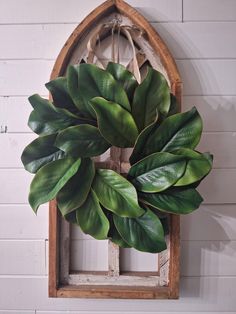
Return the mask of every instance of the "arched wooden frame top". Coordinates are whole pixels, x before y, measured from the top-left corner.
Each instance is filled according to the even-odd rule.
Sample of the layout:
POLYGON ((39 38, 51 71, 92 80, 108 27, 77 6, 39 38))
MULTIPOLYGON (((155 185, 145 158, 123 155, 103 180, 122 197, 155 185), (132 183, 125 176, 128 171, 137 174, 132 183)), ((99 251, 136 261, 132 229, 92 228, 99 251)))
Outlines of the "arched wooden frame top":
MULTIPOLYGON (((60 282, 59 244, 61 236, 60 218, 57 209, 57 205, 55 201, 50 201, 50 208, 49 250, 49 296, 54 297, 78 297, 101 298, 142 298, 146 299, 161 298, 178 298, 179 284, 179 216, 175 215, 170 215, 170 226, 171 230, 170 239, 170 254, 169 277, 169 286, 151 288, 135 287, 119 287, 98 286, 95 290, 85 286, 81 288, 70 286, 61 285, 60 282)), ((67 68, 70 63, 77 46, 81 43, 88 32, 91 29, 105 17, 112 14, 117 13, 128 18, 137 27, 145 31, 145 37, 151 47, 154 54, 158 55, 161 63, 168 77, 170 85, 171 91, 176 97, 180 105, 181 103, 181 97, 182 85, 180 76, 175 62, 166 45, 156 31, 144 17, 128 4, 121 0, 107 0, 88 15, 76 28, 66 42, 58 56, 54 65, 51 75, 51 79, 54 79, 65 74, 67 68)), ((68 242, 65 249, 69 249, 68 242)))
POLYGON ((133 24, 139 27, 144 30, 153 49, 155 53, 159 55, 162 63, 167 72, 172 88, 173 85, 181 83, 181 79, 175 62, 168 48, 154 28, 150 24, 144 17, 133 8, 122 0, 107 0, 90 13, 76 28, 66 42, 58 56, 52 71, 51 76, 51 80, 59 76, 63 75, 69 62, 72 52, 82 36, 86 33, 88 29, 94 27, 99 20, 104 16, 111 13, 116 12, 129 17, 133 24))

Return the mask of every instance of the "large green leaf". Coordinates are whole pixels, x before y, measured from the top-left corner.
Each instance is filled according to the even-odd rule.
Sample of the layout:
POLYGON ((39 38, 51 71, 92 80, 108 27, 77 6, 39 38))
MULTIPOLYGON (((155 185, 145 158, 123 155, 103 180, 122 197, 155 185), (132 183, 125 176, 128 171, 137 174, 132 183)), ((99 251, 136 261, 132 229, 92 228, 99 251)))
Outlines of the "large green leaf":
POLYGON ((116 172, 112 170, 102 169, 98 169, 94 178, 93 187, 100 202, 105 208, 111 211, 120 216, 127 217, 137 217, 143 214, 143 209, 139 205, 136 191, 133 185, 127 180, 116 172))
POLYGON ((81 159, 81 163, 79 168, 75 175, 72 177, 70 179, 58 193, 57 196, 58 207, 63 215, 67 215, 69 213, 82 205, 85 201, 87 197, 91 187, 95 172, 94 164, 92 160, 88 158, 83 158, 85 159, 81 159))
POLYGON ((109 238, 111 241, 117 245, 122 248, 130 248, 131 246, 126 242, 125 241, 121 236, 115 226, 114 226, 112 230, 112 233, 110 237, 109 238))
POLYGON ((178 179, 182 176, 185 170, 186 166, 186 162, 184 156, 178 156, 165 152, 159 153, 154 153, 138 162, 131 167, 128 174, 136 188, 140 191, 152 193, 155 192, 159 192, 164 190, 176 183, 178 179))
POLYGON ((90 157, 97 156, 105 152, 111 145, 104 138, 101 134, 98 128, 93 126, 84 124, 84 125, 73 126, 66 129, 59 133, 57 137, 55 145, 63 151, 67 152, 66 153, 81 157, 90 157))
POLYGON ((131 147, 133 146, 138 135, 138 131, 136 125, 132 116, 127 110, 123 109, 120 105, 116 103, 110 102, 101 97, 97 97, 92 100, 92 105, 96 113, 98 122, 98 126, 101 133, 105 139, 113 145, 120 147, 131 147))
POLYGON ((56 107, 64 108, 72 112, 74 112, 78 111, 78 110, 69 94, 67 83, 67 79, 64 77, 59 77, 45 84, 46 87, 50 92, 52 96, 53 102, 56 107))
POLYGON ((52 134, 50 135, 42 136, 36 139, 29 144, 24 150, 21 157, 22 163, 23 163, 26 170, 32 173, 36 173, 41 167, 50 162, 53 161, 63 158, 65 155, 65 153, 59 149, 57 147, 53 146, 57 135, 56 134, 52 134))
POLYGON ((145 153, 145 147, 147 140, 153 132, 157 129, 160 124, 159 123, 158 116, 156 120, 156 121, 148 126, 144 129, 141 132, 138 136, 135 143, 133 151, 129 159, 131 165, 132 165, 140 160, 146 156, 145 153))
POLYGON ((175 154, 180 155, 185 157, 187 161, 186 169, 183 176, 175 183, 175 186, 183 186, 191 184, 197 182, 207 175, 210 171, 212 167, 212 158, 210 158, 210 155, 206 153, 204 154, 199 153, 190 149, 183 148, 173 152, 175 154))
POLYGON ((131 100, 133 97, 134 91, 138 84, 133 74, 126 69, 126 67, 120 64, 112 62, 109 62, 107 66, 106 70, 112 74, 115 79, 116 80, 121 84, 127 94, 129 99, 131 100))
POLYGON ((110 101, 116 102, 126 109, 130 111, 130 106, 129 102, 128 97, 122 87, 114 78, 109 72, 98 68, 96 65, 88 64, 81 64, 77 66, 70 66, 68 69, 67 75, 69 92, 74 102, 77 107, 85 116, 92 117, 96 117, 95 113, 93 109, 90 104, 90 101, 92 98, 100 96, 110 101))
POLYGON ((203 200, 200 194, 194 189, 183 189, 171 188, 167 190, 160 193, 140 193, 139 196, 140 201, 152 206, 162 211, 177 214, 186 214, 190 213, 199 207, 203 200))
POLYGON ((153 253, 157 253, 162 251, 166 249, 166 245, 164 237, 164 231, 161 223, 158 217, 151 211, 148 209, 141 217, 135 218, 127 218, 121 217, 114 215, 114 222, 117 229, 121 235, 124 240, 132 247, 140 251, 148 252, 153 253))
POLYGON ((34 109, 30 115, 28 122, 29 127, 36 133, 42 135, 52 134, 64 129, 69 126, 88 122, 81 119, 74 114, 65 109, 57 108, 49 101, 43 98, 36 94, 29 97, 29 101, 34 109))
POLYGON ((161 73, 149 67, 146 78, 143 81, 136 89, 134 95, 132 106, 132 115, 133 115, 140 132, 147 126, 154 122, 156 118, 157 112, 164 116, 168 113, 170 106, 170 92, 169 87, 165 78, 161 73))
POLYGON ((145 157, 155 152, 162 151, 170 152, 177 149, 182 148, 189 148, 194 149, 199 142, 201 136, 202 128, 202 121, 200 115, 195 107, 187 112, 183 113, 179 113, 171 116, 165 119, 160 125, 158 121, 148 127, 141 133, 137 139, 133 152, 130 158, 130 162, 132 163, 145 157))
POLYGON ((51 162, 40 169, 36 174, 30 186, 29 202, 33 210, 37 212, 38 207, 42 204, 47 202, 55 198, 57 194, 60 190, 77 171, 80 165, 81 161, 80 159, 76 159, 69 157, 62 159, 51 162))
MULTIPOLYGON (((188 184, 188 188, 197 188, 201 182, 208 174, 205 174, 207 175, 203 177, 199 180, 189 185, 188 184)), ((213 164, 213 155, 209 153, 203 153, 204 156, 207 160, 208 158, 208 160, 211 165, 213 164)))
POLYGON ((77 212, 73 211, 68 214, 64 216, 64 219, 70 223, 72 223, 78 225, 77 222, 76 217, 76 213, 77 212))
POLYGON ((101 240, 102 239, 106 239, 108 234, 109 228, 109 222, 100 205, 97 197, 93 190, 91 189, 90 193, 89 193, 87 198, 83 205, 76 210, 76 216, 77 222, 81 228, 83 232, 92 236, 97 239, 101 240))
POLYGON ((128 248, 131 246, 126 243, 117 230, 114 223, 113 218, 113 213, 107 210, 103 207, 103 211, 104 211, 108 219, 110 224, 110 228, 108 234, 108 238, 114 243, 123 248, 128 248))

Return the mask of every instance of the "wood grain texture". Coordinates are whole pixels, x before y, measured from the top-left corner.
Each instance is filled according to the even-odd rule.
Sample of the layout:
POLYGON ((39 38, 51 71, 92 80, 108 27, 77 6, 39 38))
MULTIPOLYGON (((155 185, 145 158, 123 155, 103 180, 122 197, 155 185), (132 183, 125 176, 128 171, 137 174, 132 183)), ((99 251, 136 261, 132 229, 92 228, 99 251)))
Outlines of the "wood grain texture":
MULTIPOLYGON (((64 74, 69 62, 78 62, 79 57, 74 55, 74 52, 81 54, 83 49, 79 47, 84 39, 85 34, 98 24, 101 19, 110 14, 116 12, 127 18, 137 27, 145 32, 145 37, 148 44, 146 49, 151 49, 151 54, 156 54, 160 59, 160 63, 167 75, 170 85, 172 93, 176 95, 180 105, 181 103, 182 83, 174 60, 170 54, 167 47, 151 25, 147 21, 147 20, 131 7, 121 0, 108 0, 89 14, 84 21, 82 21, 69 38, 58 56, 51 74, 51 79, 64 74)), ((134 285, 128 288, 124 286, 112 286, 106 285, 100 286, 96 283, 94 286, 66 285, 62 283, 58 286, 55 279, 56 270, 60 268, 59 260, 50 262, 49 273, 49 295, 60 297, 107 298, 178 298, 179 274, 179 218, 171 215, 170 220, 170 262, 169 271, 161 271, 163 286, 145 289, 142 286, 134 285), (53 281, 51 281, 51 273, 53 277, 53 281)), ((109 254, 109 270, 108 274, 117 276, 119 272, 119 247, 112 245, 112 249, 109 254)), ((116 171, 120 172, 119 164, 123 161, 122 158, 121 149, 111 148, 111 161, 119 167, 116 171)), ((50 216, 53 220, 52 226, 54 230, 49 232, 55 234, 62 232, 55 223, 56 215, 55 206, 57 205, 53 201, 53 209, 50 216)), ((57 253, 61 249, 52 237, 48 241, 54 240, 54 248, 57 253)), ((169 262, 169 257, 161 266, 161 270, 164 270, 169 262)), ((55 252, 50 258, 56 258, 55 252)), ((144 51, 146 55, 147 50, 144 51)))
MULTIPOLYGON (((181 279, 180 300, 124 300, 56 299, 49 299, 47 293, 47 277, 13 274, 0 276, 0 314, 127 314, 184 314, 231 314, 236 312, 235 293, 235 248, 230 240, 236 240, 236 209, 234 171, 230 171, 215 172, 209 187, 206 184, 205 202, 208 202, 208 196, 217 203, 211 204, 203 204, 200 209, 189 215, 181 216, 181 239, 189 243, 181 252, 181 256, 194 254, 195 263, 187 264, 185 274, 181 279), (210 191, 215 189, 215 185, 220 186, 214 194, 210 191), (191 272, 195 277, 187 277, 191 272)), ((235 40, 229 41, 234 32, 233 24, 236 19, 236 0, 126 0, 150 21, 157 22, 155 26, 175 58, 204 58, 205 63, 198 72, 186 70, 184 82, 196 87, 196 75, 202 80, 207 77, 203 84, 204 89, 199 96, 183 96, 183 110, 188 110, 195 104, 204 119, 204 132, 213 132, 222 136, 219 132, 235 132, 236 96, 227 96, 231 82, 235 81, 235 70, 229 71, 223 65, 231 62, 230 67, 234 68, 235 50, 235 40), (214 69, 223 66, 219 76, 215 76, 215 71, 209 70, 207 59, 214 57, 214 69), (209 95, 209 87, 213 82, 215 87, 209 95), (220 47, 219 36, 223 38, 223 43, 220 47), (182 8, 184 21, 182 23, 182 8)), ((52 62, 44 59, 54 59, 66 37, 76 26, 81 19, 103 0, 49 0, 32 1, 26 0, 0 0, 0 33, 1 41, 0 126, 8 125, 8 132, 30 132, 27 126, 27 120, 31 109, 26 97, 16 95, 29 95, 38 91, 46 96, 47 91, 42 86, 49 78, 49 72, 52 67, 52 62)), ((48 239, 48 212, 47 205, 41 206, 36 217, 27 204, 27 195, 30 181, 29 176, 23 169, 0 169, 0 238, 4 240, 39 240, 48 239)), ((1 159, 5 147, 2 143, 0 157, 3 167, 11 160, 17 167, 21 164, 16 159, 20 152, 13 145, 9 155, 1 159)), ((94 261, 107 253, 107 249, 103 248, 93 255, 94 261)), ((18 257, 9 261, 9 269, 16 267, 18 257)), ((227 160, 235 158, 229 146, 227 160)), ((22 146, 19 142, 25 138, 15 138, 18 149, 22 146)), ((206 136, 203 145, 213 146, 206 136)), ((73 231, 74 238, 86 236, 73 231)), ((215 162, 218 158, 219 150, 216 150, 215 162)), ((28 259, 29 270, 32 262, 28 259)), ((198 64, 203 60, 193 60, 198 64)), ((146 257, 139 261, 145 263, 146 257)), ((229 166, 223 163, 222 168, 229 166)), ((153 271, 156 264, 153 260, 153 271)), ((5 135, 0 133, 0 139, 5 135)))

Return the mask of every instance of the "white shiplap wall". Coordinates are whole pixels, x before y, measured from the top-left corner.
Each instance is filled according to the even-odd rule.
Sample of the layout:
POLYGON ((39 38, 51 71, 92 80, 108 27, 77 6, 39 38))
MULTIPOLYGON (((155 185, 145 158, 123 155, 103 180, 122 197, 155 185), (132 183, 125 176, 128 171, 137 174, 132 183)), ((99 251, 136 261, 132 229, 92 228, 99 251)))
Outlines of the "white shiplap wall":
POLYGON ((209 150, 215 154, 214 170, 201 186, 200 190, 205 199, 204 205, 196 213, 182 218, 181 227, 182 251, 181 256, 181 280, 180 299, 175 301, 158 301, 54 299, 47 298, 47 257, 48 219, 47 206, 42 206, 36 218, 27 204, 27 196, 31 175, 23 170, 19 159, 23 148, 34 137, 27 127, 27 119, 31 109, 25 98, 36 92, 46 95, 46 91, 43 85, 48 79, 54 60, 63 44, 78 22, 96 6, 103 1, 97 0, 84 1, 80 0, 0 0, 0 128, 8 133, 0 133, 0 313, 25 314, 87 314, 176 313, 236 313, 235 289, 236 285, 236 153, 236 42, 236 0, 129 0, 128 2, 142 12, 153 24, 167 43, 178 64, 184 83, 184 110, 196 105, 202 115, 205 124, 203 137, 200 146, 201 150, 209 150))

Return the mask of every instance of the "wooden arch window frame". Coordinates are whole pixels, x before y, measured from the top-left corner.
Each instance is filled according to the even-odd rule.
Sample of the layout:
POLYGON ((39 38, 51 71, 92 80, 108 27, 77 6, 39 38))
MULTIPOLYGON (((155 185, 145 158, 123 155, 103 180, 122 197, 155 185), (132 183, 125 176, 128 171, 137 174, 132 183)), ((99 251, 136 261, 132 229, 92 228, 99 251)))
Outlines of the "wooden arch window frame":
MULTIPOLYGON (((49 297, 108 298, 149 299, 176 299, 179 295, 179 274, 180 220, 178 215, 169 215, 169 225, 168 256, 159 254, 159 276, 165 276, 163 284, 148 284, 148 280, 153 276, 147 274, 137 278, 140 283, 130 284, 119 283, 119 278, 122 278, 119 272, 119 249, 112 243, 109 244, 109 268, 107 276, 108 280, 106 284, 93 281, 88 284, 80 284, 76 285, 69 273, 69 261, 63 261, 64 257, 68 255, 70 244, 68 225, 61 216, 58 210, 55 199, 49 204, 49 297), (115 277, 118 284, 110 284, 109 279, 115 277)), ((64 75, 68 64, 79 62, 76 58, 75 51, 80 49, 80 46, 84 44, 84 38, 89 30, 106 16, 115 13, 129 18, 132 23, 144 30, 146 38, 154 54, 158 56, 165 70, 170 85, 171 91, 177 98, 179 105, 181 104, 182 85, 179 73, 174 60, 165 44, 158 34, 145 18, 133 8, 121 0, 108 0, 91 12, 78 26, 71 35, 63 47, 56 61, 51 74, 51 79, 64 75)), ((129 277, 134 281, 134 277, 129 277)))

